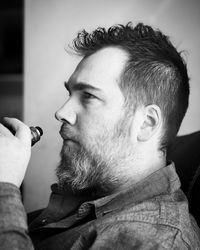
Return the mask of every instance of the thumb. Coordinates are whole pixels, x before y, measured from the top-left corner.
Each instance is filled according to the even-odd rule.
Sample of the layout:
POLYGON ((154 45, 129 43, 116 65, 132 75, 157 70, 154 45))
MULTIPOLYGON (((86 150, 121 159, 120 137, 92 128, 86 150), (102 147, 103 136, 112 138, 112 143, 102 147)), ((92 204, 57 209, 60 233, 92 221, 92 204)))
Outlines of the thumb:
POLYGON ((19 120, 15 118, 12 118, 4 117, 3 122, 4 125, 11 129, 11 130, 17 138, 27 144, 30 144, 31 142, 31 132, 29 128, 29 127, 19 120))

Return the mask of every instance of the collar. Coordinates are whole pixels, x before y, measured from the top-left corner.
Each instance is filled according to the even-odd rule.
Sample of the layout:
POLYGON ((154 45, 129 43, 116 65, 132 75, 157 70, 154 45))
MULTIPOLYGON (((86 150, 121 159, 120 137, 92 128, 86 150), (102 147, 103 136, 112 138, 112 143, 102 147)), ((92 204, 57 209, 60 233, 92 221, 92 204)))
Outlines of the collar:
POLYGON ((162 195, 170 194, 174 192, 180 188, 180 181, 178 176, 176 172, 174 163, 169 164, 169 165, 158 170, 139 182, 129 186, 128 188, 120 192, 94 201, 96 215, 97 217, 118 209, 131 205, 139 203, 146 200, 151 199, 157 196, 162 195))
POLYGON ((72 194, 64 192, 58 189, 58 185, 54 184, 51 186, 52 192, 48 206, 46 212, 52 216, 56 219, 60 219, 65 217, 69 215, 77 209, 81 211, 81 208, 86 207, 90 205, 94 206, 96 218, 100 216, 115 210, 129 205, 130 204, 136 204, 142 201, 147 200, 159 195, 171 194, 175 191, 180 188, 180 182, 179 178, 176 173, 174 163, 169 164, 169 165, 158 170, 139 182, 133 185, 131 185, 126 189, 120 192, 92 201, 88 201, 88 198, 83 196, 79 197, 75 196, 72 194))

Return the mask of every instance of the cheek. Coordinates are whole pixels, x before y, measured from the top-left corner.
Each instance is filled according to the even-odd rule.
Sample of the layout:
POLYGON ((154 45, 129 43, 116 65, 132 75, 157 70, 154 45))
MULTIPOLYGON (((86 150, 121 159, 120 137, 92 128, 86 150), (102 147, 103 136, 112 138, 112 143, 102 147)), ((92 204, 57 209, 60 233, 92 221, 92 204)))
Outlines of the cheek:
POLYGON ((88 145, 88 141, 89 141, 99 132, 100 122, 101 124, 100 120, 97 119, 97 117, 93 116, 92 117, 87 115, 83 115, 78 117, 77 124, 76 129, 77 127, 77 132, 79 135, 80 140, 81 138, 82 143, 88 145))
POLYGON ((93 141, 96 138, 101 134, 102 134, 103 130, 102 132, 104 125, 103 127, 102 121, 94 120, 90 122, 86 125, 82 126, 82 129, 81 134, 84 136, 86 136, 85 140, 89 140, 93 141))
POLYGON ((102 127, 102 123, 104 123, 103 121, 105 120, 103 116, 97 115, 97 113, 95 114, 89 114, 85 113, 87 114, 83 114, 77 118, 77 128, 80 133, 80 135, 84 134, 88 134, 95 135, 93 134, 98 133, 99 128, 102 127))
POLYGON ((77 131, 83 144, 86 145, 94 145, 98 140, 99 139, 105 138, 112 134, 120 119, 118 113, 118 116, 107 110, 96 110, 96 112, 89 113, 85 113, 78 117, 77 122, 77 131))
POLYGON ((85 123, 82 127, 80 133, 81 140, 83 145, 85 145, 85 147, 91 150, 95 150, 95 148, 101 148, 104 144, 108 138, 109 133, 107 128, 103 122, 102 124, 102 120, 94 120, 90 122, 85 126, 85 123))

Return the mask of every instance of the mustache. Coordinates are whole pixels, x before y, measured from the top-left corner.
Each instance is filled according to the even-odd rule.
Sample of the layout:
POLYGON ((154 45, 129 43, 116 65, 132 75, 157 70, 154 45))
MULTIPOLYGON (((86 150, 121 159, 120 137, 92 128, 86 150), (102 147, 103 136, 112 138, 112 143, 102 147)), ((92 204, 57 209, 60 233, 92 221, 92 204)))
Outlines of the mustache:
POLYGON ((73 128, 71 128, 67 125, 66 124, 62 124, 62 125, 59 132, 61 136, 64 140, 67 140, 78 141, 78 137, 72 129, 73 128))

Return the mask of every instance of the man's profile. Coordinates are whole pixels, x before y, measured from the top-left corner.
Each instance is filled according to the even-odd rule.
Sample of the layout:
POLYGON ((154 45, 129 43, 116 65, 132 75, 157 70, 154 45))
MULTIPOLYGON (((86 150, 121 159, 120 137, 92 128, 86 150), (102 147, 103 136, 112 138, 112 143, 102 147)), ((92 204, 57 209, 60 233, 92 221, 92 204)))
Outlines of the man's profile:
POLYGON ((166 160, 166 148, 173 142, 188 107, 189 83, 186 64, 181 55, 171 43, 168 37, 161 32, 141 23, 133 27, 130 22, 126 25, 117 25, 108 29, 100 28, 89 34, 85 30, 79 32, 73 43, 73 50, 83 58, 69 79, 65 83, 66 93, 66 101, 56 113, 56 117, 61 123, 60 135, 63 139, 63 146, 60 154, 61 159, 56 171, 58 182, 52 186, 52 193, 47 208, 29 216, 29 234, 26 233, 27 227, 18 189, 22 181, 30 156, 30 134, 26 125, 19 121, 14 119, 5 118, 4 125, 0 125, 0 187, 1 197, 0 201, 4 225, 0 229, 0 238, 4 239, 5 245, 4 249, 11 249, 17 246, 21 249, 31 249, 32 245, 37 249, 182 249, 200 249, 199 230, 194 219, 189 213, 187 200, 180 188, 180 182, 173 163, 166 160), (16 132, 15 136, 10 133, 6 125, 12 126, 16 132), (17 212, 4 212, 10 207, 17 212), (11 235, 13 240, 8 240, 11 235))

